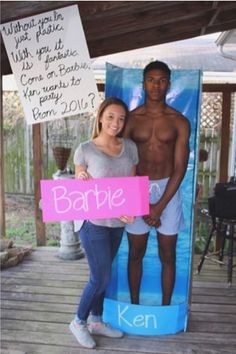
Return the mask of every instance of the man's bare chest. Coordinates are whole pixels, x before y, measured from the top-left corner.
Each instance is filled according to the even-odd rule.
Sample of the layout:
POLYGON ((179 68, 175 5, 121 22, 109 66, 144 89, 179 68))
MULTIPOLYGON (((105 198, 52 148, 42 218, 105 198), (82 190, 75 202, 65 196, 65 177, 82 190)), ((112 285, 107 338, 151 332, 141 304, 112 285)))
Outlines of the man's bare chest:
POLYGON ((174 126, 168 122, 166 122, 162 120, 158 121, 148 120, 143 124, 138 124, 132 129, 131 134, 131 138, 137 143, 162 143, 164 144, 169 143, 175 141, 176 137, 176 130, 174 126))

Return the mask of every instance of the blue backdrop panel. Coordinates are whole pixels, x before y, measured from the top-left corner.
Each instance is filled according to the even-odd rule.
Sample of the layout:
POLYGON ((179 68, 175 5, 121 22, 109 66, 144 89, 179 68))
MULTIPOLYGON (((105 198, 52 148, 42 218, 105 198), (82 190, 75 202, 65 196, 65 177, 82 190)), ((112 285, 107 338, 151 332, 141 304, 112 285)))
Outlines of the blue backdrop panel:
MULTIPOLYGON (((109 322, 115 327, 123 329, 128 334, 152 335, 176 333, 186 329, 188 310, 190 284, 193 229, 193 204, 195 196, 197 153, 199 121, 199 110, 201 79, 201 72, 197 70, 173 70, 171 76, 171 87, 167 96, 167 103, 180 112, 189 119, 191 126, 190 149, 190 156, 187 171, 181 186, 183 201, 186 228, 179 233, 176 254, 176 278, 172 301, 170 306, 161 306, 161 300, 162 296, 160 279, 161 267, 157 251, 157 243, 155 230, 151 230, 144 262, 143 273, 140 296, 140 305, 131 305, 128 286, 127 271, 128 249, 126 232, 117 256, 113 264, 112 279, 107 291, 104 307, 104 319, 109 322)), ((143 69, 126 69, 107 64, 106 69, 106 97, 115 96, 123 99, 131 110, 144 102, 144 94, 142 86, 143 74, 143 69)))

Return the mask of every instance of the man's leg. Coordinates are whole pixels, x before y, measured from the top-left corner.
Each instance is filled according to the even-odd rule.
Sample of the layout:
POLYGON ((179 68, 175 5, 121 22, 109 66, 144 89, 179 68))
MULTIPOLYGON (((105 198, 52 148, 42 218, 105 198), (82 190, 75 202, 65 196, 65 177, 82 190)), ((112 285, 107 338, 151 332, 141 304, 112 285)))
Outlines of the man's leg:
POLYGON ((161 261, 162 267, 161 277, 162 291, 162 305, 169 305, 171 301, 171 298, 175 282, 176 262, 176 247, 177 235, 170 235, 172 236, 163 235, 159 233, 158 236, 159 252, 159 256, 161 261))
POLYGON ((147 245, 148 234, 144 234, 136 235, 128 233, 129 250, 128 265, 128 277, 131 300, 131 304, 139 304, 140 287, 141 283, 143 267, 143 258, 145 254, 147 245))

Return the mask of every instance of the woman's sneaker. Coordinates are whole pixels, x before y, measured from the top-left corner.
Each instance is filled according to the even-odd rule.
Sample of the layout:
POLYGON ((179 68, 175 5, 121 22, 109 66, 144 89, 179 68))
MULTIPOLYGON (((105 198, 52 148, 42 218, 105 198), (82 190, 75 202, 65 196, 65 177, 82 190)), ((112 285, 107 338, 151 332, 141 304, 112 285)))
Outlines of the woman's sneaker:
POLYGON ((121 331, 111 327, 109 324, 103 322, 99 322, 91 321, 88 326, 88 329, 91 334, 98 335, 115 338, 119 338, 123 337, 124 333, 121 331))
POLYGON ((86 324, 79 324, 74 321, 76 320, 74 320, 70 323, 69 327, 71 331, 74 335, 79 343, 84 347, 89 348, 95 348, 96 344, 89 332, 86 324))

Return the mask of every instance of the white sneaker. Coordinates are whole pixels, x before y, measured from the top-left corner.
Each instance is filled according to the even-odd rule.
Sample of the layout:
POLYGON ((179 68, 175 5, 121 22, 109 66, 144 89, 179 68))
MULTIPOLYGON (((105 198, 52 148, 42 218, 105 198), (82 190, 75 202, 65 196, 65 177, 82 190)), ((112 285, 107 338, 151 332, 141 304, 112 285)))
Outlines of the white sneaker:
POLYGON ((70 323, 69 327, 71 331, 74 335, 79 343, 84 347, 89 348, 95 348, 96 344, 89 332, 86 324, 79 324, 74 321, 76 320, 74 320, 70 323))
POLYGON ((117 329, 113 328, 108 324, 103 322, 98 322, 92 321, 94 322, 90 322, 88 326, 88 329, 91 334, 98 335, 107 336, 105 337, 119 338, 123 337, 124 333, 121 331, 117 329))

